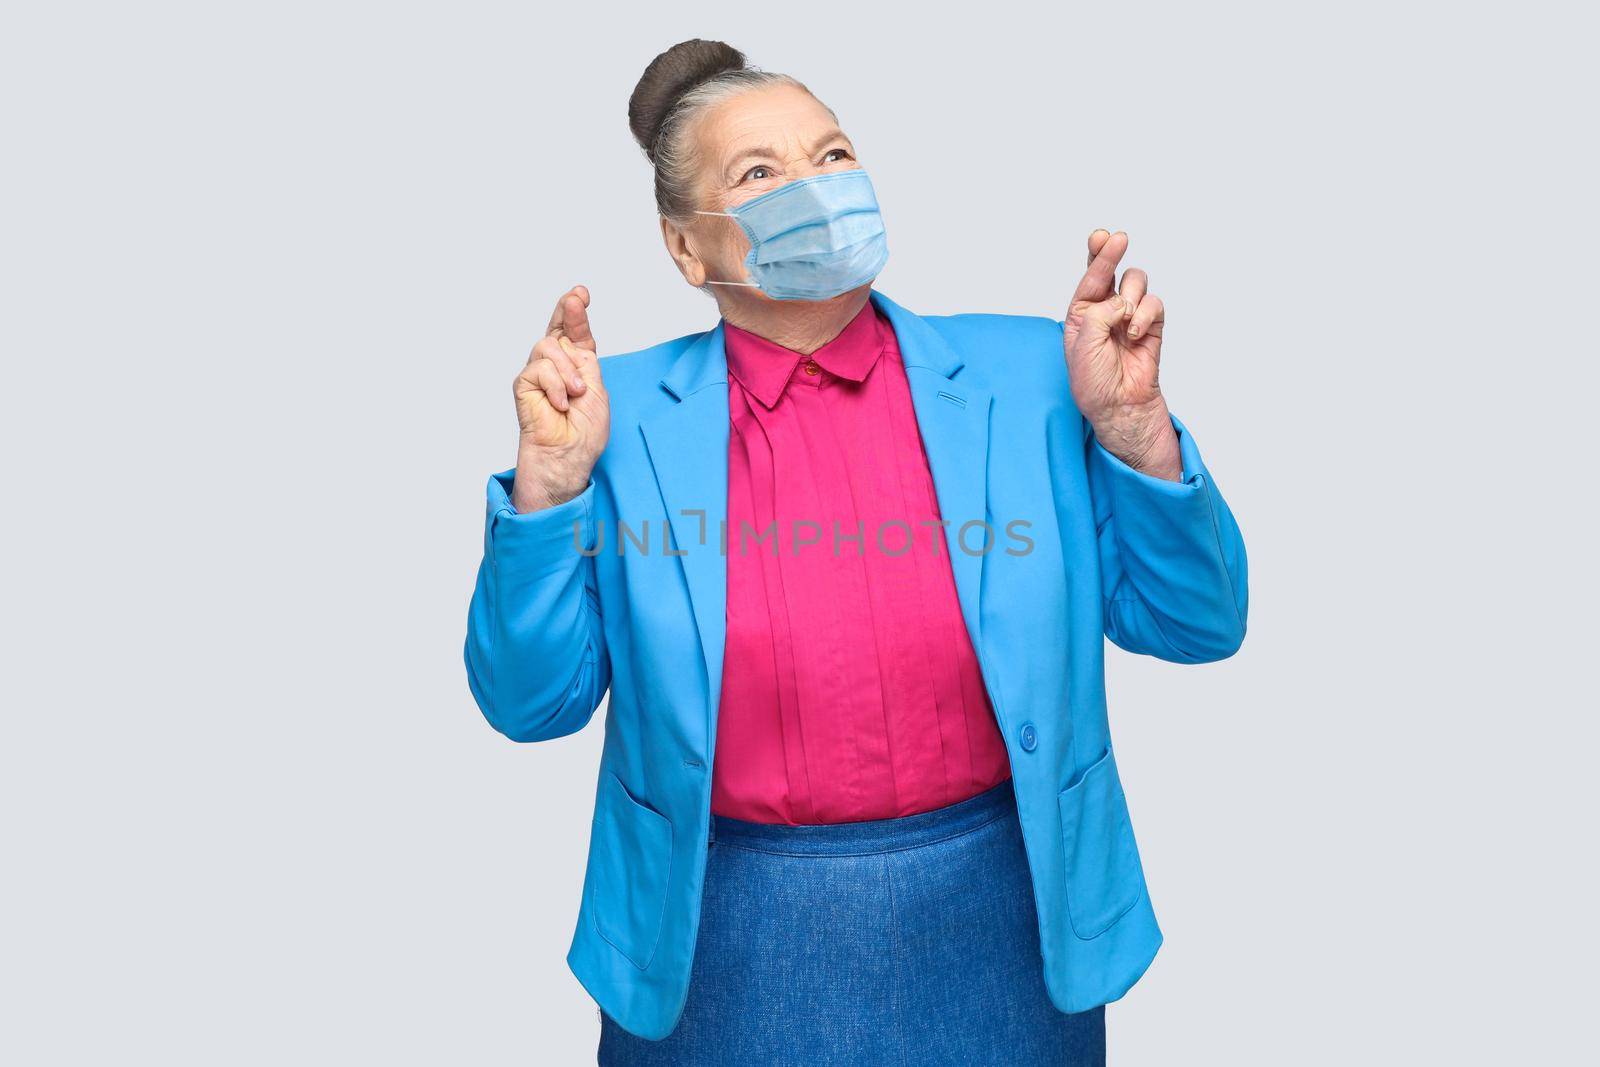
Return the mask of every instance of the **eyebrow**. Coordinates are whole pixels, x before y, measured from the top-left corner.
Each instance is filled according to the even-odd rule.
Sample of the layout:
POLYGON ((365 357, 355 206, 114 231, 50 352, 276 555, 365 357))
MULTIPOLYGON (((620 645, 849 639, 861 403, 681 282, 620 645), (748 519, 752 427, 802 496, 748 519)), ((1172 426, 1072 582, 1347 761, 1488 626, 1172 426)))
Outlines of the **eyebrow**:
MULTIPOLYGON (((741 152, 730 160, 725 169, 724 177, 730 179, 739 176, 742 164, 748 161, 763 159, 777 160, 778 152, 770 146, 759 146, 741 152)), ((841 129, 833 128, 816 141, 814 146, 809 150, 809 155, 814 155, 825 145, 833 141, 841 140, 854 151, 853 144, 841 129)))

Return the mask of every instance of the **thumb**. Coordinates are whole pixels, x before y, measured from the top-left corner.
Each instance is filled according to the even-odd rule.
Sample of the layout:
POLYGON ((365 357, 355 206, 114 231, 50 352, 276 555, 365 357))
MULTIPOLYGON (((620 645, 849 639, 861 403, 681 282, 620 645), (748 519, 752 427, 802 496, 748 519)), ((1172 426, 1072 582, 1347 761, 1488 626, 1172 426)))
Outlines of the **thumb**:
POLYGON ((1120 295, 1114 294, 1105 300, 1087 305, 1082 312, 1083 324, 1079 333, 1097 341, 1105 339, 1116 325, 1122 322, 1127 312, 1127 303, 1120 295))

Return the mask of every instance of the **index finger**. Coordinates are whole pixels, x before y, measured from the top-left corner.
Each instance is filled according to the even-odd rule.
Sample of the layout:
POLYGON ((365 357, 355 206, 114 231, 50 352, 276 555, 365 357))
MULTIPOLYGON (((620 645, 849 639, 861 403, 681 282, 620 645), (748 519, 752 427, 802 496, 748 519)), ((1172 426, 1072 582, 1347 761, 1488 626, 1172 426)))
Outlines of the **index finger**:
MULTIPOLYGON (((1092 257, 1087 270, 1072 297, 1070 302, 1073 306, 1082 301, 1097 303, 1107 298, 1113 292, 1117 266, 1128 247, 1128 237, 1126 233, 1119 231, 1106 237, 1092 257)), ((1090 248, 1094 250, 1094 241, 1100 230, 1090 236, 1090 248)))
POLYGON ((1111 235, 1110 231, 1100 228, 1091 232, 1088 239, 1088 254, 1086 260, 1086 266, 1093 263, 1094 259, 1111 235))

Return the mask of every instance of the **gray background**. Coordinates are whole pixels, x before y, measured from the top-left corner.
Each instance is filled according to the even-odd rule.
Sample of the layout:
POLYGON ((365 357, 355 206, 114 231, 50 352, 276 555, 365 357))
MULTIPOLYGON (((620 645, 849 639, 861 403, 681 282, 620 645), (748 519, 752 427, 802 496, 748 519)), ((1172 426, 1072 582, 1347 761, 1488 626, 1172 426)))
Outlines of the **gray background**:
POLYGON ((585 282, 602 352, 622 352, 712 325, 713 305, 680 281, 659 245, 645 164, 626 132, 624 102, 646 61, 685 36, 727 38, 762 66, 797 74, 840 113, 880 191, 894 253, 879 288, 914 311, 1063 314, 1092 227, 1123 228, 1170 311, 1164 383, 1240 518, 1252 556, 1252 633, 1235 660, 1185 669, 1108 651, 1114 731, 1166 945, 1147 977, 1108 1014, 1113 1063, 1592 1062, 1594 899, 1593 497, 1593 61, 1574 10, 1521 4, 1499 16, 1452 7, 966 6, 893 14, 865 4, 755 4, 672 13, 656 7, 284 3, 8 5, 0 35, 4 109, 4 635, 2 1058, 11 1063, 591 1063, 597 1014, 563 963, 578 899, 601 726, 544 746, 515 746, 492 733, 469 700, 459 655, 489 473, 514 460, 510 382, 561 290, 585 282))

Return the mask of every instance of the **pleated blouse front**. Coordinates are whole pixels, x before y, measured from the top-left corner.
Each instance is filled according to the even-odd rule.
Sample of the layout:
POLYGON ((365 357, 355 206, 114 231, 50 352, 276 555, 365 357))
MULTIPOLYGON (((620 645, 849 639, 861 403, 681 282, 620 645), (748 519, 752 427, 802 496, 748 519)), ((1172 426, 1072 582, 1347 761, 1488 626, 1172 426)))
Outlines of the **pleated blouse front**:
POLYGON ((959 606, 938 506, 893 326, 869 302, 838 336, 808 357, 724 322, 729 375, 727 638, 712 791, 713 812, 749 821, 809 824, 897 817, 960 802, 1006 779, 1011 770, 959 606))

